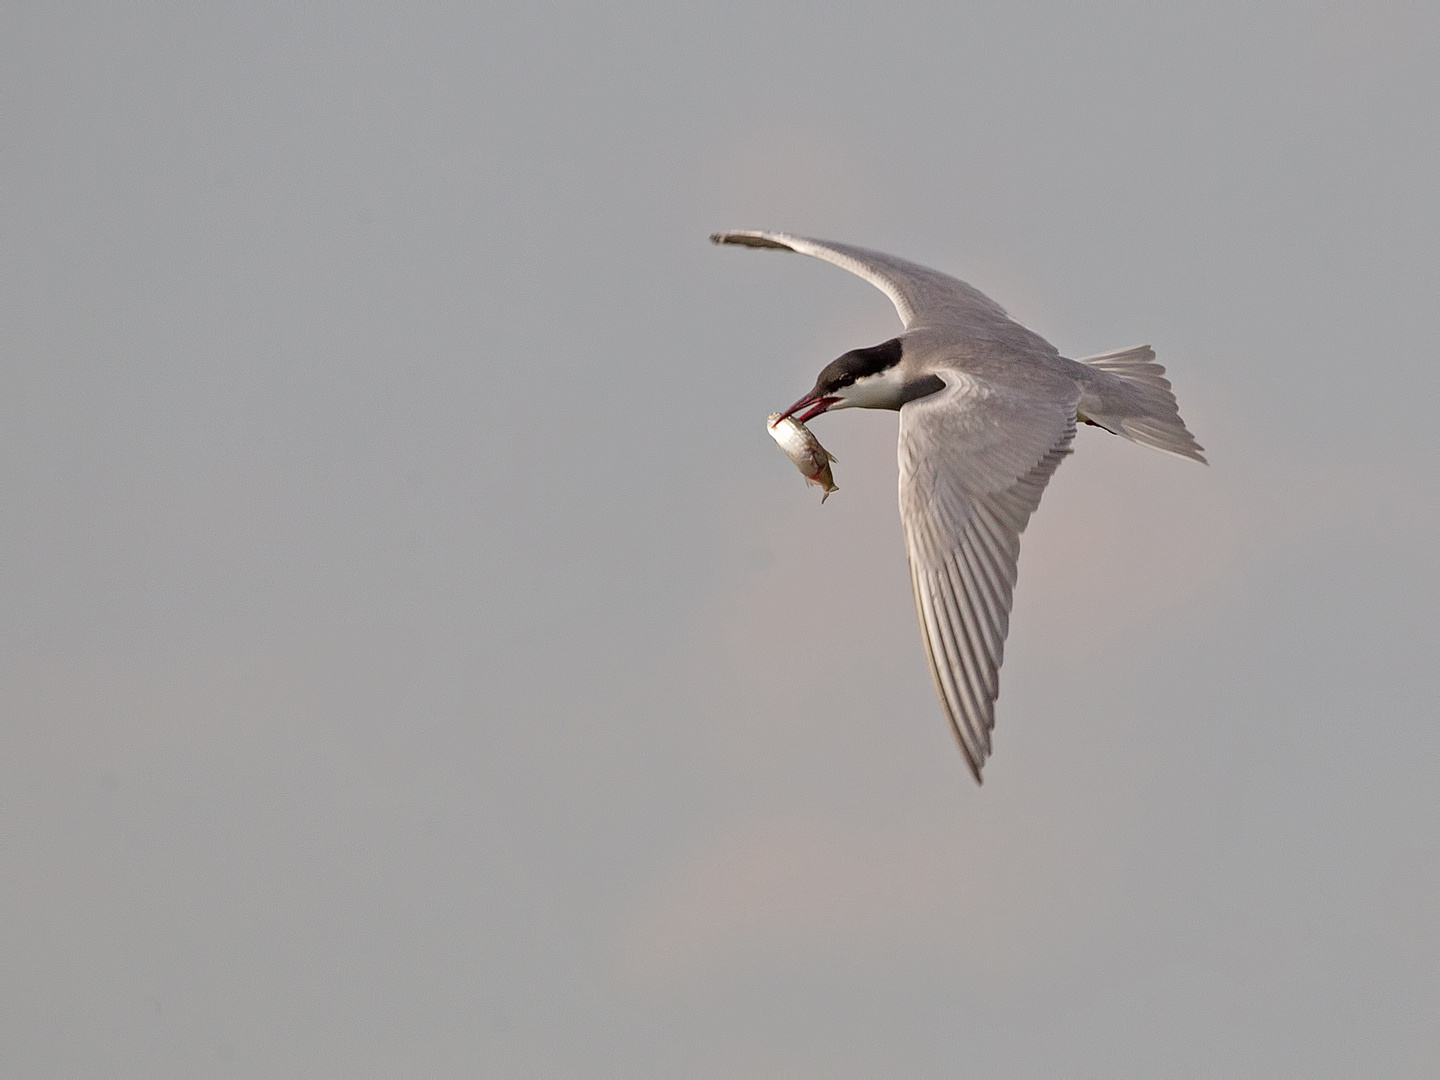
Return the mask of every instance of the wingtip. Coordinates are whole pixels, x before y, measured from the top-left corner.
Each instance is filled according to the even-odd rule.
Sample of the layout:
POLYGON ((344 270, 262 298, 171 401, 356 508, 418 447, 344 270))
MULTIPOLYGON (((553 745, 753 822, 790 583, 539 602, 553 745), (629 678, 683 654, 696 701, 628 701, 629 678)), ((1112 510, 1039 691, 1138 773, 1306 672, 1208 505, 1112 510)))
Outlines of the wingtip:
POLYGON ((767 248, 794 251, 793 247, 772 237, 782 234, 772 234, 759 231, 725 231, 711 234, 710 240, 716 244, 746 246, 756 248, 767 248))
POLYGON ((984 782, 982 774, 982 770, 985 760, 983 756, 978 760, 966 742, 952 719, 952 730, 956 737, 963 758, 977 785, 982 787, 984 782))

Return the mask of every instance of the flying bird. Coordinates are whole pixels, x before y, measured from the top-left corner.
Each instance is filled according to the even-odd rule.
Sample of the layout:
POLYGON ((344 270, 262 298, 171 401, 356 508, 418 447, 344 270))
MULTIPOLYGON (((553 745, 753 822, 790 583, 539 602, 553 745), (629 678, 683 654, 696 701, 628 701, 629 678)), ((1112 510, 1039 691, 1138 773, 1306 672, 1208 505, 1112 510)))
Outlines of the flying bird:
POLYGON ((927 267, 865 248, 774 232, 738 231, 711 235, 714 243, 793 251, 828 261, 865 279, 890 297, 905 327, 901 334, 878 345, 848 351, 821 370, 813 389, 781 414, 804 422, 822 413, 853 407, 899 411, 899 503, 921 636, 937 695, 977 783, 992 749, 991 734, 1022 533, 1054 471, 1071 450, 1077 423, 1089 423, 1133 441, 1204 463, 1202 448, 1183 424, 1171 386, 1149 345, 1072 361, 969 284, 927 267))

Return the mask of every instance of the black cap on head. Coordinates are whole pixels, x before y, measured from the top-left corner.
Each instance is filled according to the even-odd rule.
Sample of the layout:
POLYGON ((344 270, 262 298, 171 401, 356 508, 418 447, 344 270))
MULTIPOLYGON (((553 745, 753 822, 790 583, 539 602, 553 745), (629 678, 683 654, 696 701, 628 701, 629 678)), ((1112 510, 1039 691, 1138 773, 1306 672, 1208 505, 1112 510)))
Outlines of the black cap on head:
POLYGON ((817 379, 813 393, 817 396, 828 396, 836 390, 850 385, 859 379, 886 370, 899 362, 902 355, 901 339, 895 338, 876 346, 847 352, 826 366, 817 379))

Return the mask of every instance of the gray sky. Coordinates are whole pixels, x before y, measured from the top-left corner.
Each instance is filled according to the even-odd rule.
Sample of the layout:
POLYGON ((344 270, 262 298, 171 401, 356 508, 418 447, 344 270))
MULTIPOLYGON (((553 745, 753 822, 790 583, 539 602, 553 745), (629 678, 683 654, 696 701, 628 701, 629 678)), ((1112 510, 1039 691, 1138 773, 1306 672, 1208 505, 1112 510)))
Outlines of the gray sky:
POLYGON ((1419 1077, 1440 1073, 1440 727, 1436 307, 1440 270, 1440 17, 1424 4, 771 5, 430 5, 422 12, 259 6, 5 4, 0 40, 0 1072, 24 1077, 1419 1077), (887 249, 967 278, 1073 357, 1150 341, 1168 366, 1210 469, 1084 431, 1027 533, 988 783, 976 789, 933 698, 913 616, 894 496, 894 416, 848 413, 818 422, 843 489, 822 508, 761 428, 843 350, 884 340, 899 326, 884 296, 834 268, 795 256, 711 248, 715 228, 778 228, 887 249))

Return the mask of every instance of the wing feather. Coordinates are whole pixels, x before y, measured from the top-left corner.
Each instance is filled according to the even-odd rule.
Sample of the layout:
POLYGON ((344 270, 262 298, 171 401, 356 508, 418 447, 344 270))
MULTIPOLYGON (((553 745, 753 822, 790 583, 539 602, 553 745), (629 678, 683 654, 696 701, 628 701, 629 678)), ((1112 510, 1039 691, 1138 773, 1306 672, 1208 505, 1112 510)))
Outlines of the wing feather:
POLYGON ((912 587, 922 630, 921 637, 927 663, 944 711, 970 768, 979 784, 981 777, 977 761, 983 761, 983 757, 968 728, 962 726, 963 721, 957 722, 957 717, 963 717, 964 711, 959 702, 949 665, 937 662, 934 645, 939 639, 938 630, 932 629, 933 621, 930 605, 929 591, 921 583, 919 566, 912 560, 911 567, 912 587))
POLYGON ((922 639, 937 695, 977 782, 992 747, 991 734, 1019 554, 1019 539, 1052 474, 1070 450, 1075 433, 1075 403, 1032 397, 981 384, 956 372, 948 375, 947 390, 909 403, 901 409, 900 460, 900 502, 922 639))
POLYGON ((876 286, 891 300, 907 330, 917 326, 946 327, 962 330, 968 338, 1000 342, 1023 351, 1058 355, 1053 346, 1027 328, 1012 320, 1001 306, 974 287, 951 276, 913 262, 862 247, 777 232, 757 231, 733 231, 711 234, 713 243, 793 251, 815 257, 843 268, 876 286))
POLYGON ((996 613, 990 596, 977 582, 968 565, 968 557, 963 546, 950 561, 953 569, 952 579, 959 577, 959 587, 964 594, 976 599, 975 607, 962 609, 967 632, 987 663, 982 666, 982 677, 987 691, 998 696, 998 668, 1003 659, 1003 640, 998 639, 995 631, 996 613))
POLYGON ((1003 646, 1008 617, 1007 609, 1002 599, 1006 588, 997 574, 985 561, 973 537, 967 535, 960 546, 960 555, 964 562, 967 575, 967 584, 981 600, 985 610, 984 614, 991 654, 997 668, 1003 657, 1003 646))

